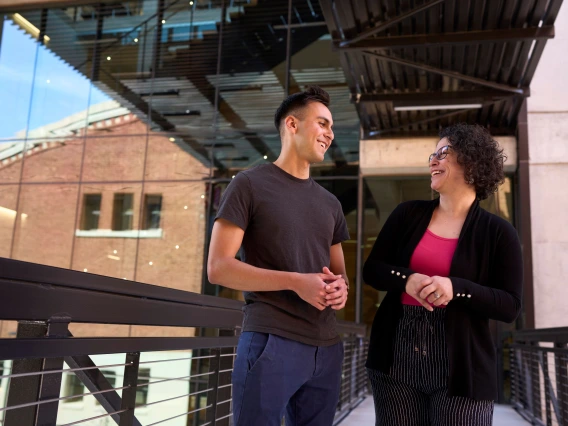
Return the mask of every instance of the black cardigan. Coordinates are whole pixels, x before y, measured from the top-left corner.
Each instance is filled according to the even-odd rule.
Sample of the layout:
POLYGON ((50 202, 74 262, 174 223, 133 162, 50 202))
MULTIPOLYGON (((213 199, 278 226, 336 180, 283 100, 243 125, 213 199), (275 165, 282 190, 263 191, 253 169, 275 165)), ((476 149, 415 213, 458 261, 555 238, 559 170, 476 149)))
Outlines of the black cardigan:
MULTIPOLYGON (((515 229, 507 221, 484 210, 476 200, 469 211, 460 234, 457 247, 451 263, 450 278, 453 285, 454 299, 446 306, 445 329, 450 368, 448 383, 449 395, 485 400, 497 399, 496 356, 489 326, 489 319, 513 323, 520 311, 522 292, 522 257, 520 243, 515 229)), ((405 290, 407 277, 415 272, 408 268, 414 250, 428 227, 434 210, 439 204, 439 199, 431 201, 411 201, 400 204, 387 219, 364 266, 363 277, 365 282, 378 290, 388 291, 376 314, 371 333, 367 367, 387 373, 393 361, 393 338, 402 310, 401 295, 405 290)))

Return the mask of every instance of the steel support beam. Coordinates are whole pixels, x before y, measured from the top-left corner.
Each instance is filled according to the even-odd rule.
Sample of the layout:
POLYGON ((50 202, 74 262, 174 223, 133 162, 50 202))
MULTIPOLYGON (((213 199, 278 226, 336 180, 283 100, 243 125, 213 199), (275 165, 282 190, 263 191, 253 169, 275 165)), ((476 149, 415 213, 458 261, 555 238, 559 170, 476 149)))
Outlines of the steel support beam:
POLYGON ((523 264, 524 286, 523 296, 524 318, 523 328, 531 329, 535 327, 535 317, 533 271, 532 242, 530 188, 529 145, 527 103, 525 99, 518 115, 517 133, 518 153, 518 186, 517 190, 518 198, 518 209, 519 217, 517 220, 517 227, 519 231, 523 255, 523 264))
MULTIPOLYGON (((369 103, 392 102, 394 106, 399 106, 422 105, 426 106, 439 105, 454 105, 493 102, 516 96, 520 96, 509 92, 494 90, 479 90, 475 91, 428 92, 402 93, 358 94, 351 94, 351 103, 369 103)), ((521 96, 526 97, 530 96, 530 90, 526 88, 521 96)))
POLYGON ((363 51, 362 53, 370 57, 421 70, 457 79, 503 91, 520 94, 524 94, 525 89, 519 87, 515 87, 504 84, 494 82, 475 77, 472 77, 455 71, 445 70, 424 64, 419 63, 382 54, 368 51, 363 51))
POLYGON ((502 29, 492 30, 470 31, 431 34, 420 34, 393 36, 376 38, 367 38, 361 41, 355 42, 343 47, 341 43, 338 45, 338 49, 346 51, 368 49, 385 49, 426 47, 446 45, 472 44, 490 42, 513 42, 539 40, 545 40, 554 38, 555 34, 554 26, 545 26, 547 27, 502 29))
MULTIPOLYGON (((67 365, 72 369, 80 369, 74 373, 91 393, 105 391, 102 393, 95 393, 93 396, 105 410, 108 413, 120 411, 122 403, 122 399, 114 389, 114 387, 103 374, 96 366, 88 355, 82 356, 68 356, 64 358, 67 365)), ((110 416, 118 426, 120 419, 118 413, 110 416)), ((138 420, 134 417, 132 426, 142 426, 138 420)), ((69 337, 73 337, 69 332, 69 337)))
POLYGON ((403 129, 407 127, 412 126, 423 124, 430 122, 435 121, 464 113, 470 111, 470 109, 462 109, 454 111, 447 113, 438 115, 424 119, 394 127, 381 130, 374 131, 370 131, 365 139, 368 139, 379 136, 383 134, 403 129))
POLYGON ((430 8, 443 2, 445 0, 432 0, 406 12, 381 23, 378 25, 365 31, 352 39, 344 41, 340 43, 340 47, 345 47, 370 37, 373 35, 378 33, 420 12, 422 12, 430 8))

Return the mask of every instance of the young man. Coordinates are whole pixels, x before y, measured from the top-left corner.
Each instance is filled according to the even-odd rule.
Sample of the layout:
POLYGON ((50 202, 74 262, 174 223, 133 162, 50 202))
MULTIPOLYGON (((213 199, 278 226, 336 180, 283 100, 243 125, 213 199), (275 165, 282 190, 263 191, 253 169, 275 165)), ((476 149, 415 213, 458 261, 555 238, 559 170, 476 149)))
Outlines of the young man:
POLYGON ((349 238, 346 222, 338 199, 310 178, 310 164, 322 161, 334 137, 328 95, 323 89, 315 86, 288 97, 276 111, 275 124, 281 136, 282 148, 279 158, 273 163, 261 165, 239 173, 231 183, 223 196, 213 229, 208 262, 209 280, 213 283, 244 291, 245 298, 243 331, 239 341, 233 375, 234 426, 279 426, 284 413, 287 426, 331 426, 338 401, 343 353, 343 346, 336 331, 335 311, 345 307, 348 289, 341 242, 349 238), (242 244, 242 261, 234 259, 242 244))

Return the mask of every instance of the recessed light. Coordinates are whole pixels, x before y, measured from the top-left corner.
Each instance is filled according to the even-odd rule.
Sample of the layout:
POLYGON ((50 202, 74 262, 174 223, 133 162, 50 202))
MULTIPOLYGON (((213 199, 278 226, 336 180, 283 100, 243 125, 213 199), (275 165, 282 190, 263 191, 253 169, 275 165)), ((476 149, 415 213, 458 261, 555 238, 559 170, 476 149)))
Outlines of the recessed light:
POLYGON ((478 109, 484 106, 481 104, 456 104, 452 105, 433 105, 411 106, 398 106, 394 107, 394 111, 409 111, 430 110, 463 109, 478 109))

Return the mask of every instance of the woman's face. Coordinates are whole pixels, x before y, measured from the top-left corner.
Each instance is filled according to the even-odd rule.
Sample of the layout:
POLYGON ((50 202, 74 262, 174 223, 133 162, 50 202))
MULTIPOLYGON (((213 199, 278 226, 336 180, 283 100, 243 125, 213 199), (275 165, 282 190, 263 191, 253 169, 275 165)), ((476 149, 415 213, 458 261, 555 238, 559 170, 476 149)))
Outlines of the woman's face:
POLYGON ((447 138, 443 138, 438 143, 436 147, 436 152, 430 156, 430 160, 429 164, 431 177, 431 188, 440 194, 449 193, 458 190, 463 189, 469 185, 465 182, 464 170, 457 160, 457 154, 452 148, 450 143, 447 138))

